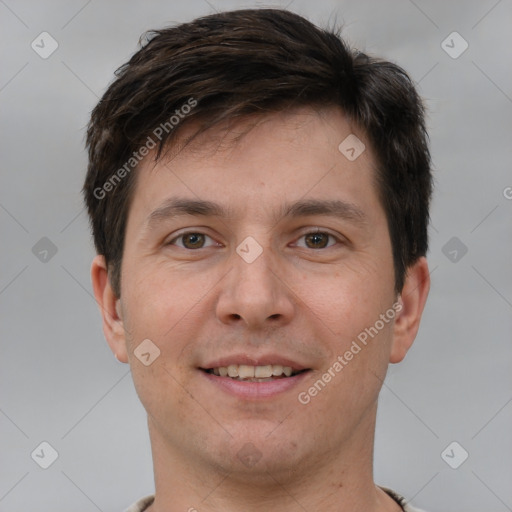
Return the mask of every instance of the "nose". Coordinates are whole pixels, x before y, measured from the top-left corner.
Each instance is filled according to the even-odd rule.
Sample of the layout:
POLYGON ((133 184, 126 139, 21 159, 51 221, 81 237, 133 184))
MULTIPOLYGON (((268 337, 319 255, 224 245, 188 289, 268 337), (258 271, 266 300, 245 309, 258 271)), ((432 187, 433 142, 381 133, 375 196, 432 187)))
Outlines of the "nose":
POLYGON ((265 247, 259 256, 253 261, 249 258, 245 259, 236 252, 231 255, 231 270, 221 284, 221 289, 216 308, 216 314, 220 321, 226 324, 245 324, 246 328, 255 330, 286 325, 293 317, 296 302, 290 286, 286 281, 286 276, 283 270, 284 262, 279 262, 271 248, 265 247))

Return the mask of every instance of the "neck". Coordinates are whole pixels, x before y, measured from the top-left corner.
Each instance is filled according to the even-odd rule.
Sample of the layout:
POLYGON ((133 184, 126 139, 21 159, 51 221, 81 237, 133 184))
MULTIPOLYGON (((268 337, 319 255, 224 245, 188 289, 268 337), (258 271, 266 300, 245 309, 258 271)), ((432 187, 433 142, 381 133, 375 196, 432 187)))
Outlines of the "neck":
POLYGON ((285 468, 267 466, 260 470, 244 474, 199 459, 166 442, 149 418, 148 422, 152 448, 155 479, 155 500, 148 512, 175 512, 179 511, 200 512, 236 512, 243 510, 262 512, 271 508, 284 512, 295 512, 299 510, 320 510, 327 512, 397 512, 401 509, 396 502, 373 483, 373 454, 376 405, 367 419, 363 420, 352 436, 341 446, 333 446, 330 453, 317 458, 313 456, 299 464, 285 468))

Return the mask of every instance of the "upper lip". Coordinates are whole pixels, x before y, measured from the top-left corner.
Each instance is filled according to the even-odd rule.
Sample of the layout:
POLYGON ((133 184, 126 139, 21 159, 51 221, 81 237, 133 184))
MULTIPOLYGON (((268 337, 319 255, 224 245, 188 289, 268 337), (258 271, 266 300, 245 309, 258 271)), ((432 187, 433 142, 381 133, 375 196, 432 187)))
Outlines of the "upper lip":
POLYGON ((239 354, 237 355, 231 355, 214 360, 201 366, 201 369, 207 370, 215 368, 224 367, 231 365, 244 365, 255 366, 278 365, 290 367, 295 371, 299 371, 310 368, 290 358, 275 354, 271 354, 256 356, 250 356, 246 354, 239 354))

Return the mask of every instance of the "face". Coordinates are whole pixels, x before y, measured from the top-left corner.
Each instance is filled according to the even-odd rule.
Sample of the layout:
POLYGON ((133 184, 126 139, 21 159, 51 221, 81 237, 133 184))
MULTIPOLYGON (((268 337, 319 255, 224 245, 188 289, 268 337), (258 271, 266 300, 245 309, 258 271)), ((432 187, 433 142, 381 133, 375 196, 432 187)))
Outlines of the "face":
POLYGON ((303 109, 245 121, 228 133, 214 129, 177 154, 156 163, 146 160, 138 171, 137 183, 128 219, 122 267, 118 330, 105 330, 111 346, 121 360, 129 359, 137 392, 147 412, 152 435, 176 457, 206 467, 218 467, 243 474, 262 468, 279 472, 301 464, 315 465, 332 458, 340 449, 371 430, 378 395, 390 358, 400 359, 400 335, 396 333, 404 307, 395 294, 392 250, 385 215, 374 184, 374 158, 365 136, 350 125, 341 112, 334 109, 320 113, 303 109), (351 161, 337 148, 349 134, 355 134, 367 147, 357 159, 351 161))

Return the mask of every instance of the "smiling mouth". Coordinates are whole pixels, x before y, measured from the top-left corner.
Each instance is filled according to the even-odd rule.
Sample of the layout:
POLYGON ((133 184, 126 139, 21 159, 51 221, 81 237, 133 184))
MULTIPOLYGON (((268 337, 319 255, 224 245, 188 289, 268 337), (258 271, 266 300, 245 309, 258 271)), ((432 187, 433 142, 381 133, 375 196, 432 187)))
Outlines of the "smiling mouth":
POLYGON ((211 368, 207 369, 201 368, 204 372, 220 377, 226 377, 233 380, 249 382, 267 382, 281 379, 285 379, 310 370, 307 369, 299 370, 295 370, 290 366, 274 365, 254 366, 241 364, 241 365, 232 364, 228 366, 211 368))

